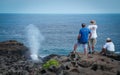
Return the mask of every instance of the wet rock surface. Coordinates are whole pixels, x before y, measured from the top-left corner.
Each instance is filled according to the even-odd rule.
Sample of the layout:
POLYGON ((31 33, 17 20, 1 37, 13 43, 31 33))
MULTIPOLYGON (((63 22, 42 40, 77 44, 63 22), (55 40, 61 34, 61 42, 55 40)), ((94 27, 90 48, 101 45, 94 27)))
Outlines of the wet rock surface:
POLYGON ((120 64, 119 55, 107 56, 103 56, 98 53, 93 54, 89 54, 88 57, 84 56, 84 54, 78 52, 76 53, 72 53, 72 52, 67 56, 52 54, 43 58, 43 63, 35 62, 25 56, 24 52, 27 52, 28 50, 28 48, 24 46, 24 44, 17 42, 19 41, 12 40, 8 40, 10 41, 0 42, 0 75, 120 75, 120 64), (59 62, 59 66, 57 66, 51 65, 49 68, 45 69, 43 68, 43 64, 50 60, 51 59, 53 59, 58 61, 59 62))

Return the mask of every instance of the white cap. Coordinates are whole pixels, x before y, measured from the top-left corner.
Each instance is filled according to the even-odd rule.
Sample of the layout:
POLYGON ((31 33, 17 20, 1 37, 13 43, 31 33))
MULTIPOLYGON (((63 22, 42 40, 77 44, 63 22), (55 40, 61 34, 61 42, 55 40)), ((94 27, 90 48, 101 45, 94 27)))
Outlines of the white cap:
POLYGON ((112 40, 109 38, 105 39, 108 40, 112 40))

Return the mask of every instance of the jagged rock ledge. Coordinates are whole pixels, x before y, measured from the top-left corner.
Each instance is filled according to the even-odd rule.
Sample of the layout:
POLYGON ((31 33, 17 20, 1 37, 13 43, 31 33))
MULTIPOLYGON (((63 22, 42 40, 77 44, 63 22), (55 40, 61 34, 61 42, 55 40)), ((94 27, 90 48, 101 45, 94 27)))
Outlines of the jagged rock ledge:
POLYGON ((120 75, 120 61, 118 60, 113 59, 117 56, 118 59, 120 56, 118 55, 110 56, 106 57, 108 56, 103 56, 96 52, 95 54, 91 54, 87 57, 85 56, 81 53, 77 52, 78 53, 72 53, 72 52, 67 56, 61 56, 53 54, 46 57, 44 58, 48 60, 48 58, 50 59, 54 59, 59 61, 60 62, 60 66, 57 68, 54 67, 54 68, 51 67, 46 70, 43 71, 43 74, 60 75, 120 75))
POLYGON ((83 54, 78 52, 76 53, 72 53, 72 52, 67 56, 52 54, 43 58, 44 63, 36 63, 32 61, 25 57, 24 52, 26 53, 28 50, 28 48, 21 43, 15 40, 8 40, 10 41, 0 42, 0 75, 120 75, 120 55, 107 56, 103 56, 96 52, 95 54, 90 54, 89 57, 84 56, 83 54), (53 59, 58 61, 59 62, 59 66, 57 66, 57 67, 53 65, 46 69, 44 69, 42 65, 46 62, 50 60, 51 59, 53 59))

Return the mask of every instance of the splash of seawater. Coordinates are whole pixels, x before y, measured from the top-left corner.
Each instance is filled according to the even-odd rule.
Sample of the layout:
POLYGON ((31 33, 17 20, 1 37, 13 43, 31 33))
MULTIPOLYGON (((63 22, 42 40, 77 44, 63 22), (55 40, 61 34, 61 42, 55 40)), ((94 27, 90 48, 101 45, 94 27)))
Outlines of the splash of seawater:
POLYGON ((26 27, 27 35, 27 39, 29 47, 31 54, 31 56, 32 60, 37 61, 43 61, 39 59, 38 54, 39 49, 40 51, 41 44, 44 39, 44 38, 40 31, 35 25, 31 24, 26 27))

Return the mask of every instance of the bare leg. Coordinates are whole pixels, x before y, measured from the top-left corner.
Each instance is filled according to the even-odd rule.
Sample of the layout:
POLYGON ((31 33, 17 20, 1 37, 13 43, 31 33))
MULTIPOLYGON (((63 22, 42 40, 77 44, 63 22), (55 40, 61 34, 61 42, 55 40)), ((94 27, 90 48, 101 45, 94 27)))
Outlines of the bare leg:
POLYGON ((92 50, 93 54, 94 52, 95 45, 97 40, 95 39, 93 39, 92 42, 92 50))
POLYGON ((75 44, 74 47, 74 52, 76 52, 77 46, 77 44, 75 44))
POLYGON ((88 44, 83 44, 84 50, 84 55, 87 57, 88 56, 87 45, 88 44))
POLYGON ((91 48, 89 42, 88 45, 89 52, 91 52, 91 48))
POLYGON ((92 53, 94 53, 94 46, 92 46, 92 53))
POLYGON ((91 40, 89 38, 88 44, 89 54, 91 54, 91 46, 90 43, 91 45, 91 40))
POLYGON ((84 55, 87 56, 88 56, 87 48, 84 48, 84 55))

